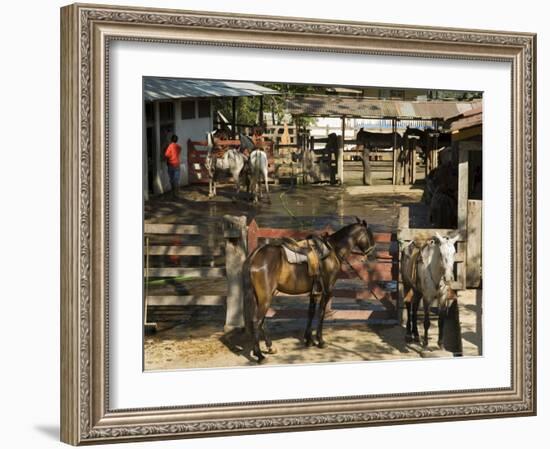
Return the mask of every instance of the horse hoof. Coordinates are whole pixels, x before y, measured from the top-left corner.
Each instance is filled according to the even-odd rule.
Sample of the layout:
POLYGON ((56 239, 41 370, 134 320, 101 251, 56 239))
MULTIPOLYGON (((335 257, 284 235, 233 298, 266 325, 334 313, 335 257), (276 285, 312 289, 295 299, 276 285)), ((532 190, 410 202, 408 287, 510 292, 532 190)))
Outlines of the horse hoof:
POLYGON ((405 341, 406 343, 410 343, 414 342, 414 338, 410 335, 406 335, 405 337, 405 341))
POLYGON ((315 343, 311 340, 306 340, 305 342, 305 346, 308 347, 312 347, 314 344, 315 343))
POLYGON ((326 347, 327 345, 325 341, 319 341, 318 343, 318 347, 321 348, 321 349, 326 347))
POLYGON ((263 364, 266 360, 266 357, 262 355, 256 355, 257 359, 257 363, 259 364, 263 364))
POLYGON ((420 343, 420 339, 419 336, 414 336, 413 338, 413 342, 418 343, 420 343))
POLYGON ((270 346, 272 347, 267 348, 267 353, 270 354, 277 354, 277 350, 274 346, 270 346))

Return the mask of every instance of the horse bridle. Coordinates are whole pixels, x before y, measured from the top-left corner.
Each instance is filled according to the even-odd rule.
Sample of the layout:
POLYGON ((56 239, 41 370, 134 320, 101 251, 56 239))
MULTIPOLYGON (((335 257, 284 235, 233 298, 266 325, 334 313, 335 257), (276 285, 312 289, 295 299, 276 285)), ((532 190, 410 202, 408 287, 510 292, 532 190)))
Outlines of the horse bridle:
MULTIPOLYGON (((453 281, 448 281, 444 279, 440 279, 439 283, 436 283, 433 277, 431 270, 427 270, 433 285, 436 286, 437 284, 438 291, 441 287, 441 284, 446 287, 450 290, 452 290, 452 289, 451 285, 453 281)), ((447 292, 447 297, 445 298, 446 308, 448 312, 449 306, 449 300, 452 299, 448 297, 448 293, 447 292)), ((419 250, 421 251, 419 257, 418 261, 423 264, 422 255, 422 251, 425 245, 419 250)))
POLYGON ((371 245, 367 250, 363 252, 359 251, 353 251, 355 250, 350 251, 350 254, 365 256, 369 256, 374 250, 375 249, 375 245, 371 245))

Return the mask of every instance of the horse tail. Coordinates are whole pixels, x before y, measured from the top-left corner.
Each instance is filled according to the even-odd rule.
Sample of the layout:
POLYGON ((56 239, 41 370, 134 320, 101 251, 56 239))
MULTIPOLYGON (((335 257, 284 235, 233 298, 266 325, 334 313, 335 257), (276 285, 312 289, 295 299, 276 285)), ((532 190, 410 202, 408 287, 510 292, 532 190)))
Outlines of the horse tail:
POLYGON ((208 134, 207 132, 207 145, 208 151, 211 151, 214 145, 214 139, 212 135, 213 134, 209 132, 208 134))
POLYGON ((250 271, 252 258, 259 251, 260 247, 258 247, 248 256, 243 264, 242 271, 243 306, 245 328, 247 332, 253 335, 254 327, 254 320, 257 315, 257 311, 258 307, 256 293, 251 281, 251 275, 250 271))
POLYGON ((260 152, 258 149, 254 149, 250 154, 249 159, 250 174, 251 178, 250 180, 251 186, 251 191, 255 196, 258 192, 258 186, 259 180, 260 166, 261 162, 259 161, 260 157, 260 152))
POLYGON ((255 172, 256 180, 259 184, 260 177, 260 173, 262 161, 262 154, 263 153, 259 152, 256 154, 255 163, 255 172))

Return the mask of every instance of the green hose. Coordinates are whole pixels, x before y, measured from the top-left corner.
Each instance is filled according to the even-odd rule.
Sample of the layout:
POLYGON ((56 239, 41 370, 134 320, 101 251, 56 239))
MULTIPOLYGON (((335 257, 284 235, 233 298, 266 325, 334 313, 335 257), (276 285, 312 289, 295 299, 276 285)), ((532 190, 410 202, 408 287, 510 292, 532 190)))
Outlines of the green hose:
POLYGON ((200 277, 190 276, 178 276, 174 277, 170 277, 168 278, 149 280, 145 282, 149 286, 154 286, 163 285, 168 282, 172 282, 177 281, 179 282, 184 281, 188 281, 194 279, 201 279, 200 277))
POLYGON ((300 225, 301 230, 303 231, 306 227, 311 227, 313 226, 313 222, 312 220, 308 221, 305 221, 296 216, 288 206, 288 205, 285 198, 286 193, 290 190, 291 186, 288 189, 282 192, 279 196, 284 209, 292 219, 297 221, 300 225))

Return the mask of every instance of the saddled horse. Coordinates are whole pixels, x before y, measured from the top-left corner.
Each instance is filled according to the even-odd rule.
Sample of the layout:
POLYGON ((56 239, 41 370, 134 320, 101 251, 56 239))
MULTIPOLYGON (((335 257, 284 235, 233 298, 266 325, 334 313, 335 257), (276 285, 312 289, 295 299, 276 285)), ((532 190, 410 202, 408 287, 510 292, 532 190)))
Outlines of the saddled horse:
POLYGON ((433 192, 430 203, 429 218, 431 226, 437 228, 456 229, 458 220, 457 213, 457 200, 455 196, 456 193, 451 190, 445 189, 445 186, 438 186, 433 192))
POLYGON ((246 156, 238 150, 233 148, 226 149, 217 139, 225 140, 227 137, 226 132, 218 130, 207 134, 207 153, 205 165, 209 176, 209 199, 217 195, 216 184, 220 175, 231 175, 234 181, 236 188, 236 196, 240 191, 240 178, 247 161, 246 156), (219 157, 219 153, 224 153, 219 157))
POLYGON ((391 148, 398 152, 399 159, 403 153, 403 137, 397 132, 386 133, 365 131, 361 128, 356 137, 357 149, 362 152, 363 172, 363 185, 371 185, 372 181, 371 177, 370 156, 370 150, 391 148))
POLYGON ((361 130, 357 135, 357 145, 363 145, 370 150, 376 149, 389 148, 401 149, 403 141, 402 136, 397 132, 386 133, 380 132, 373 132, 361 130))
POLYGON ((423 194, 422 201, 429 206, 429 217, 431 226, 437 228, 456 228, 457 224, 457 205, 458 183, 458 169, 456 164, 452 160, 439 165, 429 173, 426 179, 426 187, 423 194))
POLYGON ((308 262, 293 263, 289 261, 288 246, 283 243, 277 244, 271 243, 258 247, 246 260, 243 270, 245 294, 245 321, 253 339, 253 352, 260 364, 265 358, 260 349, 260 333, 264 339, 269 353, 274 353, 271 340, 265 329, 265 317, 276 291, 287 294, 310 294, 307 326, 305 332, 305 346, 313 346, 312 324, 316 309, 316 303, 319 298, 319 311, 316 338, 319 347, 325 347, 325 342, 322 333, 326 307, 342 265, 352 253, 362 254, 367 260, 369 269, 376 261, 374 237, 366 222, 357 219, 357 222, 346 226, 331 235, 307 239, 305 255, 308 262), (313 273, 309 261, 312 256, 317 262, 318 274, 313 273))
POLYGON ((428 144, 428 135, 426 130, 418 128, 412 128, 408 126, 407 127, 403 135, 404 150, 407 154, 409 150, 409 139, 413 137, 416 142, 416 147, 421 149, 422 153, 422 158, 424 159, 427 152, 428 144))
POLYGON ((443 237, 437 233, 434 237, 424 240, 413 241, 404 247, 401 254, 401 273, 403 281, 407 314, 406 333, 405 338, 407 342, 420 342, 417 324, 417 312, 421 298, 423 303, 424 317, 424 329, 423 346, 428 346, 428 330, 430 326, 430 308, 433 303, 437 302, 439 312, 438 316, 439 330, 438 345, 443 348, 443 327, 447 309, 456 298, 456 293, 451 287, 451 283, 454 279, 453 269, 456 251, 454 245, 458 239, 458 235, 452 238, 443 237))

